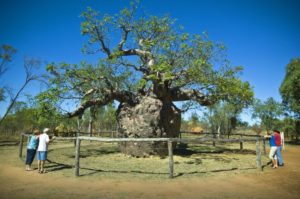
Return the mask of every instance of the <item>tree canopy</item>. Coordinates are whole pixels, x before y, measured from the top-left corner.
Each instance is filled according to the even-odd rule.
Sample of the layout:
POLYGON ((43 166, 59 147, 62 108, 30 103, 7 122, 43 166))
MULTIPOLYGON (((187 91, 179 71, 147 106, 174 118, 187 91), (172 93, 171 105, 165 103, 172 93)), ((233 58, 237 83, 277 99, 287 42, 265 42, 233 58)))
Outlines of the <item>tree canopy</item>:
MULTIPOLYGON (((15 50, 12 46, 5 44, 3 44, 0 48, 0 80, 4 73, 7 71, 8 67, 8 63, 12 61, 12 57, 16 52, 16 48, 15 50)), ((6 89, 5 87, 1 85, 0 88, 0 102, 5 100, 5 93, 6 89)))
POLYGON ((261 124, 265 127, 267 131, 271 130, 271 129, 276 127, 276 122, 280 116, 282 116, 284 110, 281 104, 271 97, 272 98, 269 98, 264 102, 258 99, 254 102, 253 108, 254 110, 252 116, 254 118, 258 118, 261 120, 261 124))
POLYGON ((286 67, 286 72, 285 77, 280 87, 280 93, 283 99, 283 103, 286 105, 294 112, 298 115, 298 118, 300 118, 300 58, 298 58, 290 61, 290 62, 286 67))
POLYGON ((101 15, 90 7, 81 15, 83 20, 81 24, 82 34, 89 39, 83 48, 83 52, 89 54, 99 54, 99 60, 97 64, 82 62, 78 64, 54 63, 48 65, 47 70, 51 73, 49 90, 43 93, 44 98, 50 99, 60 105, 69 101, 74 106, 78 106, 68 116, 74 116, 83 114, 84 110, 95 105, 105 105, 115 100, 121 103, 137 104, 142 96, 152 96, 165 102, 187 101, 206 106, 211 105, 220 100, 226 100, 245 105, 252 101, 253 93, 248 82, 241 81, 238 77, 243 67, 232 67, 226 57, 224 45, 215 43, 208 39, 207 34, 191 34, 183 32, 182 28, 175 25, 175 20, 169 17, 145 16, 139 16, 137 11, 138 3, 131 3, 130 8, 125 8, 115 15, 101 15))

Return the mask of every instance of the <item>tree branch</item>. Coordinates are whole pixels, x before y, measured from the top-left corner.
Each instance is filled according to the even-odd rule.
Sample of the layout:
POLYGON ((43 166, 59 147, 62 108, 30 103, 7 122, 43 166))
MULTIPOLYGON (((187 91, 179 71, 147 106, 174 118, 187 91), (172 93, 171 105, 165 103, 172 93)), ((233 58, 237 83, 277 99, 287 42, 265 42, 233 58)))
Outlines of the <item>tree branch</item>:
POLYGON ((67 113, 68 117, 72 117, 80 115, 82 115, 86 109, 92 106, 98 105, 103 106, 113 101, 113 97, 111 95, 107 95, 103 98, 100 98, 96 99, 88 100, 82 103, 81 104, 77 109, 72 112, 67 113))
POLYGON ((110 49, 106 46, 106 45, 104 41, 103 37, 100 33, 97 27, 95 25, 95 29, 97 36, 97 37, 100 42, 101 47, 103 50, 107 55, 109 58, 111 55, 110 49))
POLYGON ((25 69, 26 75, 25 80, 22 86, 21 87, 14 96, 11 97, 11 101, 8 107, 3 116, 0 120, 0 127, 2 123, 7 116, 10 111, 13 107, 19 97, 19 96, 23 91, 25 88, 30 82, 38 79, 38 76, 36 76, 32 73, 33 67, 39 65, 40 63, 39 61, 32 59, 25 59, 24 67, 25 69))
POLYGON ((185 89, 173 88, 172 90, 171 88, 171 92, 172 100, 175 101, 183 101, 192 100, 198 102, 200 105, 205 106, 209 106, 214 104, 216 102, 212 99, 208 99, 210 98, 197 90, 193 89, 187 90, 189 89, 185 89))
POLYGON ((124 31, 122 33, 122 37, 120 43, 119 42, 118 47, 119 51, 122 51, 123 50, 123 46, 127 40, 127 37, 130 31, 131 30, 126 29, 126 27, 122 27, 120 28, 124 31))
MULTIPOLYGON (((108 104, 114 100, 116 100, 120 102, 126 102, 130 104, 135 104, 137 103, 136 98, 136 96, 132 93, 128 91, 119 91, 115 92, 107 92, 103 97, 95 99, 92 99, 82 102, 78 108, 72 112, 67 113, 68 118, 69 117, 73 117, 76 116, 81 115, 85 112, 84 111, 90 107, 97 105, 98 106, 103 106, 108 104)), ((91 93, 95 91, 90 90, 86 93, 91 93)))

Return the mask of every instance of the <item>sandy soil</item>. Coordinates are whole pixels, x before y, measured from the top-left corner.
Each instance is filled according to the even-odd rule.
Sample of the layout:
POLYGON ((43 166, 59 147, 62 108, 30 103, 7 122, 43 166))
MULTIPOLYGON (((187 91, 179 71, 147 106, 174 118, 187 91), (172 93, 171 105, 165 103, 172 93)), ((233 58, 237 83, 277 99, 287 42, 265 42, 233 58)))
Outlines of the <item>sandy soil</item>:
POLYGON ((220 172, 213 176, 195 177, 182 179, 178 178, 174 179, 157 181, 149 180, 137 180, 129 179, 126 181, 122 180, 96 179, 91 176, 82 178, 60 176, 62 175, 39 174, 35 171, 29 172, 24 171, 24 166, 21 160, 17 161, 17 146, 10 147, 0 147, 0 154, 1 161, 0 166, 0 199, 23 199, 28 198, 32 199, 37 198, 41 199, 56 198, 81 198, 114 199, 118 198, 127 199, 141 198, 154 199, 166 199, 170 198, 174 199, 223 198, 253 198, 257 199, 274 198, 295 199, 300 197, 300 161, 299 156, 300 150, 300 146, 288 146, 283 153, 285 162, 285 166, 274 170, 270 167, 265 167, 263 172, 258 171, 253 173, 226 173, 220 172))

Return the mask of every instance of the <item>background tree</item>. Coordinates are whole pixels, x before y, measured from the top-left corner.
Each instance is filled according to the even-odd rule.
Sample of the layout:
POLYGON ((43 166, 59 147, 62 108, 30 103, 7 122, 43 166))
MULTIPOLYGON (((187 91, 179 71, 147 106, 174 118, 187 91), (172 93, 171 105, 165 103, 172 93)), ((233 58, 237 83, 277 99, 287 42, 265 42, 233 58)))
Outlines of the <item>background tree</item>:
MULTIPOLYGON (((2 77, 7 70, 8 68, 8 63, 12 61, 12 57, 16 52, 16 50, 12 47, 8 45, 5 44, 0 47, 0 81, 2 77)), ((5 100, 5 88, 2 84, 0 87, 0 102, 5 100)))
POLYGON ((205 112, 204 117, 209 125, 211 133, 217 133, 220 135, 226 135, 229 137, 232 132, 237 126, 239 122, 239 118, 238 120, 239 115, 243 109, 243 106, 239 106, 228 102, 222 102, 208 108, 208 111, 205 112))
MULTIPOLYGON (((125 8, 115 15, 104 15, 100 17, 99 13, 89 8, 81 15, 83 19, 81 26, 83 35, 89 38, 83 49, 84 53, 99 53, 99 61, 97 65, 93 65, 83 62, 79 64, 55 63, 48 65, 47 69, 51 74, 50 80, 51 86, 44 94, 51 98, 58 97, 54 101, 61 104, 70 99, 73 104, 78 104, 77 108, 68 113, 69 117, 82 115, 86 109, 92 106, 102 106, 117 101, 119 105, 116 114, 118 125, 118 137, 178 137, 180 129, 181 111, 173 102, 190 102, 203 106, 209 106, 221 100, 236 100, 243 104, 251 102, 253 95, 248 82, 242 82, 238 77, 241 67, 231 67, 229 62, 226 58, 223 45, 214 43, 208 39, 207 35, 192 35, 183 32, 181 28, 176 27, 173 19, 168 17, 146 16, 138 16, 137 3, 132 3, 129 9, 125 8)), ((126 143, 126 149, 124 145, 119 146, 123 152, 139 156, 158 153, 166 153, 165 144, 160 145, 148 143, 126 143)))
POLYGON ((299 82, 300 76, 300 58, 296 58, 296 59, 291 60, 289 64, 286 67, 286 72, 285 77, 280 87, 280 93, 282 97, 284 105, 290 109, 294 114, 294 118, 295 122, 294 132, 297 138, 297 140, 300 133, 300 80, 299 82))
MULTIPOLYGON (((38 77, 35 73, 34 75, 34 70, 40 66, 40 61, 33 59, 25 58, 24 61, 25 76, 25 80, 24 82, 19 89, 15 94, 12 92, 8 92, 11 89, 0 86, 0 102, 4 100, 5 89, 8 93, 10 93, 10 101, 8 106, 4 114, 0 119, 0 126, 17 101, 20 95, 28 84, 34 80, 38 80, 39 76, 38 77)), ((2 45, 1 49, 0 50, 0 77, 6 72, 8 67, 6 64, 12 60, 12 56, 16 51, 14 48, 8 45, 2 45)))
POLYGON ((261 121, 261 125, 268 131, 273 130, 271 129, 276 128, 276 122, 280 116, 282 116, 284 110, 282 104, 276 101, 272 98, 268 98, 265 102, 260 101, 262 100, 256 99, 253 106, 253 110, 252 117, 255 118, 259 118, 261 121))
POLYGON ((115 113, 116 115, 116 110, 115 106, 111 103, 105 106, 94 106, 93 109, 84 113, 83 117, 86 118, 83 123, 83 129, 88 129, 89 132, 92 127, 93 127, 93 131, 99 132, 104 131, 116 131, 117 129, 117 125, 116 118, 115 113), (93 124, 91 128, 90 124, 92 118, 92 120, 93 124))
POLYGON ((200 120, 200 118, 196 112, 195 112, 191 114, 189 118, 186 119, 182 118, 181 125, 181 131, 195 132, 198 133, 203 132, 206 127, 206 124, 200 120))
POLYGON ((280 87, 280 93, 282 97, 283 101, 284 104, 288 106, 291 110, 297 114, 300 119, 300 80, 299 82, 300 76, 300 58, 296 58, 298 59, 293 59, 286 67, 286 72, 285 77, 280 87))

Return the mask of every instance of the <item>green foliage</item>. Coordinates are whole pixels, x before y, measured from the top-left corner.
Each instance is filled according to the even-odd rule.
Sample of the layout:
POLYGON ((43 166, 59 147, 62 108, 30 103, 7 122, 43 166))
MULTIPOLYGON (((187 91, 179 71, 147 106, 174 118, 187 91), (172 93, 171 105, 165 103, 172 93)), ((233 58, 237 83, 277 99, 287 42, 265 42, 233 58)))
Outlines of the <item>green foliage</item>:
POLYGON ((208 111, 204 113, 204 117, 206 118, 206 121, 210 127, 210 129, 212 133, 216 133, 220 132, 220 134, 224 134, 229 135, 237 126, 239 122, 238 117, 241 112, 243 108, 242 106, 237 106, 234 104, 226 102, 222 102, 224 103, 220 103, 208 108, 208 111))
POLYGON ((197 132, 204 131, 205 128, 206 130, 206 123, 200 120, 199 116, 195 113, 192 113, 190 117, 186 120, 182 118, 181 125, 181 131, 186 131, 197 132))
POLYGON ((83 116, 82 119, 82 130, 88 133, 89 123, 92 118, 93 123, 93 127, 92 132, 110 131, 112 130, 115 131, 117 126, 116 115, 115 117, 116 111, 116 110, 115 106, 111 103, 105 106, 94 106, 90 107, 90 111, 86 111, 83 116))
MULTIPOLYGON (((6 72, 8 67, 7 64, 12 61, 12 57, 16 52, 16 48, 15 50, 12 46, 4 44, 0 48, 0 79, 1 81, 1 76, 6 72)), ((0 86, 0 102, 5 100, 5 88, 2 86, 0 86)))
MULTIPOLYGON (((113 15, 102 14, 90 8, 81 14, 82 20, 81 26, 82 34, 87 37, 87 41, 83 48, 83 52, 89 54, 99 53, 99 64, 91 64, 82 61, 80 64, 54 63, 48 65, 50 87, 48 91, 43 94, 56 106, 60 106, 68 101, 73 105, 82 104, 86 102, 91 102, 86 108, 90 107, 96 100, 104 105, 120 99, 115 97, 116 92, 125 91, 137 97, 149 93, 161 99, 172 101, 170 91, 174 88, 179 88, 183 90, 195 90, 200 93, 212 104, 224 100, 241 108, 248 106, 252 101, 253 93, 248 82, 242 82, 239 77, 243 67, 232 67, 227 59, 224 45, 211 41, 206 33, 200 34, 188 34, 175 24, 175 20, 167 16, 139 16, 138 9, 138 2, 133 2, 130 6, 113 15)), ((200 100, 190 96, 194 99, 183 99, 182 101, 192 100, 201 104, 200 100)))
POLYGON ((289 107, 292 111, 298 115, 298 118, 300 118, 300 58, 298 58, 290 61, 290 62, 286 67, 286 72, 285 77, 280 87, 280 93, 283 99, 283 103, 289 107))
POLYGON ((16 102, 15 104, 1 125, 0 130, 0 132, 7 132, 11 133, 18 132, 32 131, 33 129, 38 127, 38 119, 34 108, 28 107, 26 103, 24 102, 16 102))
POLYGON ((261 123, 266 129, 268 131, 274 128, 276 128, 276 122, 281 115, 283 114, 283 110, 284 110, 281 104, 273 99, 274 98, 268 98, 265 102, 261 102, 263 101, 257 99, 254 103, 253 108, 253 112, 252 117, 255 118, 259 118, 261 121, 261 123))

